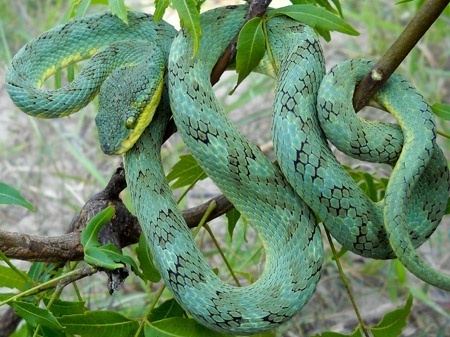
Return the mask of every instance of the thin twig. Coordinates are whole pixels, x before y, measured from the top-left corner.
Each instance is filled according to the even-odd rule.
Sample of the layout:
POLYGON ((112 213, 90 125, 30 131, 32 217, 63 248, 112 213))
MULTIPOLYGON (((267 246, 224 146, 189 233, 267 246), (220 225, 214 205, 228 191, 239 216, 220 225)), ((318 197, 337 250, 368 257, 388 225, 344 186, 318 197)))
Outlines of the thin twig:
POLYGON ((369 101, 375 93, 387 80, 425 33, 440 15, 447 5, 449 4, 450 0, 429 0, 425 2, 400 35, 385 53, 369 73, 361 81, 357 86, 353 98, 354 111, 358 111, 368 104, 369 101))
POLYGON ((360 313, 359 309, 353 295, 351 288, 350 283, 345 274, 342 267, 338 254, 336 250, 330 234, 328 230, 325 228, 326 235, 331 248, 333 256, 337 266, 340 277, 345 287, 352 305, 358 321, 362 331, 366 337, 370 337, 369 333, 360 313))
POLYGON ((16 300, 20 298, 30 296, 41 292, 45 290, 53 288, 57 286, 64 287, 69 284, 75 281, 91 275, 97 272, 97 268, 88 266, 82 268, 74 270, 45 282, 37 285, 31 288, 10 297, 0 302, 0 307, 6 304, 16 300))
POLYGON ((241 285, 239 280, 235 274, 233 270, 220 245, 213 232, 207 223, 206 225, 205 223, 204 227, 209 234, 212 240, 223 260, 232 277, 236 284, 236 285, 240 287, 241 285))

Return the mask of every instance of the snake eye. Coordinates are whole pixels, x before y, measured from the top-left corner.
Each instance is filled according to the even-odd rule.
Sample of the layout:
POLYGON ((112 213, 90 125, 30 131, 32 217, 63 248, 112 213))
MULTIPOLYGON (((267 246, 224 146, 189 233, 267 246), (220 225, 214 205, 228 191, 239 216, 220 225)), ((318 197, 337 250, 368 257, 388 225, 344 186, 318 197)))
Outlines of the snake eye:
POLYGON ((131 129, 135 127, 136 123, 136 118, 132 116, 128 117, 125 124, 126 126, 126 128, 131 129))

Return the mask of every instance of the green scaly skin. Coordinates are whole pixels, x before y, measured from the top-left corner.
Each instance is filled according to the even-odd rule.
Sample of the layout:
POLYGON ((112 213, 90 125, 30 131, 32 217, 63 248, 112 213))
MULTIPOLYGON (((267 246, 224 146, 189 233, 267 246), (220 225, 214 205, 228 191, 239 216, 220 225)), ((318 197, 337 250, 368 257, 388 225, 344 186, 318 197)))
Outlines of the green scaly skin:
MULTIPOLYGON (((445 214, 450 186, 448 165, 445 156, 436 142, 436 133, 433 115, 429 106, 411 84, 400 75, 393 75, 374 97, 375 101, 382 106, 396 118, 398 125, 364 120, 356 115, 353 109, 352 102, 354 86, 374 67, 372 62, 364 60, 351 60, 337 66, 322 80, 317 103, 321 125, 328 139, 342 151, 356 158, 391 164, 393 168, 386 191, 384 200, 374 205, 366 198, 364 204, 375 208, 384 219, 384 226, 390 246, 386 246, 383 241, 387 238, 382 234, 378 236, 378 241, 375 235, 383 229, 383 223, 373 223, 373 229, 350 244, 353 250, 362 255, 368 242, 371 250, 380 241, 380 258, 397 257, 409 271, 426 282, 442 289, 450 290, 450 277, 431 268, 417 254, 415 248, 429 238, 445 214), (346 121, 345 133, 342 129, 342 122, 338 121, 337 115, 346 121), (336 82, 343 83, 337 87, 336 82)), ((359 221, 358 216, 345 219, 346 226, 355 228, 359 221)), ((329 217, 327 227, 331 229, 338 222, 337 217, 329 217)), ((358 191, 352 194, 349 210, 362 192, 358 191)), ((358 205, 358 211, 363 213, 366 208, 358 205)))
POLYGON ((269 26, 269 37, 275 60, 279 67, 277 87, 274 104, 273 129, 274 148, 280 167, 290 184, 321 220, 337 241, 347 249, 363 256, 379 259, 397 258, 414 274, 425 282, 450 291, 450 278, 432 269, 419 259, 414 249, 431 236, 445 213, 449 191, 449 174, 446 159, 435 141, 435 127, 431 111, 421 95, 401 76, 393 75, 375 97, 376 101, 387 109, 397 120, 400 125, 364 120, 354 113, 352 101, 354 86, 371 70, 372 63, 362 60, 351 60, 335 67, 323 79, 324 67, 321 49, 316 36, 311 32, 305 39, 293 44, 289 34, 282 35, 270 34, 276 25, 274 19, 269 26), (343 152, 357 159, 395 165, 388 184, 385 199, 377 203, 370 200, 336 159, 327 144, 327 139, 343 152))
POLYGON ((32 116, 43 118, 59 118, 78 111, 89 103, 101 90, 101 86, 105 83, 104 95, 100 92, 99 112, 96 118, 99 134, 100 142, 105 153, 110 154, 123 152, 122 143, 131 138, 136 140, 150 122, 153 111, 141 115, 142 109, 151 103, 156 106, 158 102, 151 102, 161 83, 169 52, 171 42, 176 32, 172 26, 164 22, 154 23, 151 16, 143 13, 128 12, 128 24, 124 24, 120 19, 109 13, 94 15, 57 26, 29 42, 14 55, 6 77, 6 88, 12 100, 23 111, 32 116), (92 57, 72 82, 58 89, 41 88, 44 81, 58 69, 72 63, 92 57), (110 86, 114 86, 118 78, 124 86, 122 93, 126 98, 120 99, 108 94, 110 86))
MULTIPOLYGON (((442 217, 448 195, 448 170, 442 153, 435 144, 434 127, 427 105, 404 81, 395 77, 379 97, 381 102, 398 118, 403 133, 398 127, 374 123, 371 131, 360 128, 351 109, 352 85, 367 69, 367 64, 361 61, 347 62, 342 71, 335 68, 322 82, 317 105, 324 108, 319 118, 315 109, 318 89, 324 73, 323 58, 316 36, 310 28, 285 18, 273 18, 268 25, 269 38, 278 68, 278 84, 274 109, 274 142, 281 170, 244 138, 228 120, 213 93, 209 81, 209 74, 216 60, 243 24, 247 8, 241 6, 213 10, 202 15, 203 32, 199 54, 192 59, 191 41, 181 32, 173 43, 170 54, 168 88, 175 121, 183 139, 203 168, 260 234, 266 249, 266 263, 264 272, 255 284, 240 288, 226 284, 215 275, 198 249, 174 201, 161 165, 160 150, 170 111, 166 88, 153 121, 125 156, 126 177, 136 211, 162 277, 182 306, 198 320, 212 329, 240 334, 252 333, 273 328, 296 313, 310 298, 320 277, 323 250, 319 232, 309 205, 341 244, 359 254, 379 258, 398 257, 411 271, 436 285, 447 288, 448 280, 440 274, 423 275, 428 267, 417 262, 414 248, 431 235, 442 217), (370 202, 335 160, 327 146, 319 119, 325 132, 340 149, 350 146, 350 152, 366 160, 394 163, 401 152, 388 187, 385 200, 377 204, 370 202), (404 111, 405 104, 420 111, 420 117, 404 111), (288 184, 281 171, 286 175, 296 192, 288 184), (327 123, 344 123, 337 127, 327 123)), ((54 29, 25 46, 14 59, 7 78, 7 89, 17 105, 31 115, 49 118, 60 117, 76 111, 87 103, 99 90, 102 96, 97 124, 103 149, 109 153, 122 152, 124 142, 130 143, 130 134, 140 133, 145 127, 135 127, 139 111, 155 110, 159 98, 151 97, 162 84, 162 64, 167 57, 174 30, 165 23, 154 24, 146 14, 130 13, 128 27, 109 14, 85 18, 54 29), (48 91, 37 88, 53 69, 91 54, 93 49, 103 50, 72 84, 56 91, 48 91), (113 66, 115 49, 134 49, 113 66), (115 45, 118 40, 149 41, 135 47, 115 45), (142 61, 146 70, 144 77, 139 77, 142 61), (139 59, 148 52, 150 59, 139 59)))
MULTIPOLYGON (((231 39, 237 34, 245 19, 247 8, 232 6, 204 13, 200 22, 204 28, 198 55, 193 59, 191 40, 181 33, 173 41, 169 59, 169 83, 170 103, 177 128, 187 146, 208 175, 241 213, 258 232, 266 251, 265 270, 255 284, 240 288, 225 284, 212 271, 198 251, 195 245, 173 230, 173 248, 156 247, 155 254, 167 284, 194 317, 209 327, 238 334, 249 333, 270 329, 290 318, 306 303, 312 294, 319 278, 322 261, 322 242, 313 214, 287 183, 278 167, 272 163, 256 146, 248 142, 231 123, 213 93, 209 78, 211 70, 231 39), (181 260, 175 256, 188 257, 181 260), (197 279, 200 272, 202 279, 197 279)), ((136 212, 144 220, 146 210, 136 212)))

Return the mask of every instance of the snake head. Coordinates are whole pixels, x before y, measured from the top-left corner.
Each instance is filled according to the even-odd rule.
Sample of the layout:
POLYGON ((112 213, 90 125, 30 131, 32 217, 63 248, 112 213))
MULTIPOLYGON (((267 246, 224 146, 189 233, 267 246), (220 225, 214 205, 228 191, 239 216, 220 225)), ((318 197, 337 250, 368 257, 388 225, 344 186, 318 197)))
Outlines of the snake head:
POLYGON ((96 121, 101 149, 106 154, 122 154, 126 152, 134 145, 151 121, 161 98, 164 84, 164 71, 165 63, 162 57, 151 57, 150 59, 137 65, 128 66, 119 68, 113 71, 103 84, 100 90, 99 97, 99 111, 96 117, 96 121))

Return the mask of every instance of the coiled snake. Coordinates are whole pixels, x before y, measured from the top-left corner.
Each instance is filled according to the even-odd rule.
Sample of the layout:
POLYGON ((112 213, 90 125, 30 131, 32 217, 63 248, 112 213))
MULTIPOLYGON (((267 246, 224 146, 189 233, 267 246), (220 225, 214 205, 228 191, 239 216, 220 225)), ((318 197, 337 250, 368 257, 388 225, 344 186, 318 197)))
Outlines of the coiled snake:
POLYGON ((375 258, 398 258, 413 273, 427 282, 450 290, 449 278, 433 270, 418 259, 414 249, 431 235, 445 212, 449 188, 449 174, 445 158, 436 143, 434 125, 429 108, 420 95, 401 77, 394 75, 378 94, 377 100, 397 118, 400 126, 365 121, 358 118, 352 110, 351 98, 354 85, 371 67, 366 61, 350 61, 333 69, 324 79, 324 64, 320 45, 312 29, 282 16, 268 21, 268 36, 278 67, 273 130, 274 143, 279 166, 270 162, 255 145, 248 142, 229 121, 214 95, 208 78, 215 62, 244 22, 247 8, 232 6, 213 10, 202 14, 201 23, 204 28, 198 55, 193 59, 190 39, 183 31, 178 34, 166 22, 154 23, 148 15, 130 12, 128 26, 110 14, 90 16, 55 28, 27 44, 14 58, 7 74, 7 89, 15 104, 30 115, 47 118, 56 118, 78 111, 100 91, 100 106, 96 120, 102 149, 107 153, 124 153, 127 180, 136 212, 164 281, 181 305, 196 319, 215 330, 244 334, 270 329, 294 315, 310 298, 320 277, 323 249, 315 214, 344 247, 358 254, 375 258), (265 270, 255 283, 241 288, 226 284, 215 275, 198 249, 173 199, 160 162, 160 149, 166 125, 170 117, 170 108, 182 138, 202 167, 238 209, 257 229, 266 250, 265 270), (396 164, 383 201, 374 203, 363 193, 334 157, 327 144, 327 138, 343 151, 360 159, 396 164), (74 81, 57 90, 40 89, 41 83, 58 68, 96 54, 74 81), (164 85, 164 71, 168 59, 168 76, 164 85))

